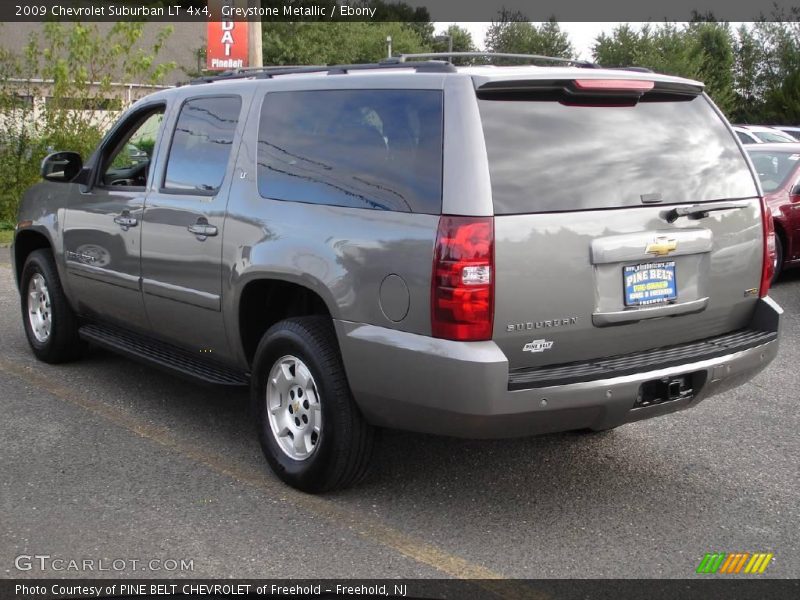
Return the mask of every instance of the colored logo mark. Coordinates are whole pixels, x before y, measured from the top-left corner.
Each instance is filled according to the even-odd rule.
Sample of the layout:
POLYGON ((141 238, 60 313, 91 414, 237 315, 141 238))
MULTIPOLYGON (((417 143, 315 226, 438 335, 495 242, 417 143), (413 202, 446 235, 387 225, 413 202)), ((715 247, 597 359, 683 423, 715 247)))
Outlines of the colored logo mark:
POLYGON ((695 573, 704 574, 712 574, 716 573, 723 574, 759 574, 764 572, 771 562, 774 555, 773 553, 706 553, 695 573))
POLYGON ((653 254, 657 256, 665 256, 677 249, 677 241, 663 236, 656 238, 652 243, 647 244, 645 251, 648 254, 653 254))

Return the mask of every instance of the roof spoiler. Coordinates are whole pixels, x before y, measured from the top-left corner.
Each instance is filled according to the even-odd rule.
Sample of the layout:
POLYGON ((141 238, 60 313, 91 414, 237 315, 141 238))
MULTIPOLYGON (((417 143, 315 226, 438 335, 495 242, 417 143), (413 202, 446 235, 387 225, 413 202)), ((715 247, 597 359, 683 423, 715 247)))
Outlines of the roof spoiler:
POLYGON ((497 93, 538 93, 563 94, 567 96, 633 96, 640 97, 645 94, 663 94, 690 97, 698 96, 703 92, 704 86, 690 83, 637 79, 616 79, 604 77, 587 79, 579 78, 512 80, 505 79, 489 81, 481 85, 476 89, 480 95, 491 95, 497 93))

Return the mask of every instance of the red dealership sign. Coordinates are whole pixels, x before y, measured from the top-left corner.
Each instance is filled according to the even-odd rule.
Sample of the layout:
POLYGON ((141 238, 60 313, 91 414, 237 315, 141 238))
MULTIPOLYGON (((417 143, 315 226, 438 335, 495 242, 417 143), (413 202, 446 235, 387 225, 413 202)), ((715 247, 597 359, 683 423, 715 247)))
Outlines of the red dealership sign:
POLYGON ((209 22, 207 30, 208 34, 207 51, 207 70, 223 70, 247 67, 249 63, 248 56, 248 21, 242 21, 224 20, 219 22, 209 22))

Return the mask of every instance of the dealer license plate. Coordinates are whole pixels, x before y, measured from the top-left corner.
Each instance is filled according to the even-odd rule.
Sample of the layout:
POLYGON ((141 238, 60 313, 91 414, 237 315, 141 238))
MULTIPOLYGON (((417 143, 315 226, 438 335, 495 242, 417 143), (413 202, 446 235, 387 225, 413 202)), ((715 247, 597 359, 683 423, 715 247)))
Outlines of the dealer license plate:
POLYGON ((673 301, 677 298, 677 292, 675 274, 675 261, 647 263, 623 267, 623 281, 625 306, 640 306, 663 303, 673 301))

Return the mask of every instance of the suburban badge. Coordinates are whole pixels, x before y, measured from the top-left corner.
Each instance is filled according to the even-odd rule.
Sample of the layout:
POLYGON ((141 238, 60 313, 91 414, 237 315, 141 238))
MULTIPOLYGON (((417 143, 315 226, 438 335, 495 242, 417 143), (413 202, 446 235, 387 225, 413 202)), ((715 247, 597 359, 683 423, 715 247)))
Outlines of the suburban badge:
POLYGON ((559 327, 578 324, 578 317, 572 316, 571 317, 567 317, 538 321, 533 321, 518 323, 511 323, 507 324, 507 332, 531 330, 537 329, 559 327))

